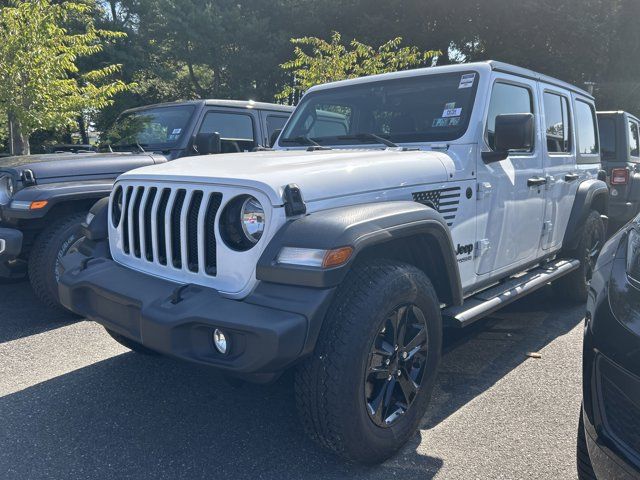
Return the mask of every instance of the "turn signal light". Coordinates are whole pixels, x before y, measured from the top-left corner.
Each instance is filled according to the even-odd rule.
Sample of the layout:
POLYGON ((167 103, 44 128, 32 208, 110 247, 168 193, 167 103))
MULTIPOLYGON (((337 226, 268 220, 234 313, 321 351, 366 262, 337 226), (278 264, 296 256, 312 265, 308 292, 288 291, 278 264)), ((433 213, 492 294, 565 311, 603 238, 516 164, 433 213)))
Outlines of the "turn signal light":
POLYGON ((329 268, 336 267, 342 265, 348 261, 351 256, 353 252, 353 247, 343 247, 341 248, 335 249, 327 251, 324 257, 322 267, 325 268, 329 268))
POLYGON ((48 201, 33 201, 32 203, 31 201, 30 208, 31 210, 35 210, 45 208, 48 203, 48 201))
POLYGON ((611 185, 626 185, 629 180, 629 172, 627 168, 613 168, 611 174, 610 181, 611 185))

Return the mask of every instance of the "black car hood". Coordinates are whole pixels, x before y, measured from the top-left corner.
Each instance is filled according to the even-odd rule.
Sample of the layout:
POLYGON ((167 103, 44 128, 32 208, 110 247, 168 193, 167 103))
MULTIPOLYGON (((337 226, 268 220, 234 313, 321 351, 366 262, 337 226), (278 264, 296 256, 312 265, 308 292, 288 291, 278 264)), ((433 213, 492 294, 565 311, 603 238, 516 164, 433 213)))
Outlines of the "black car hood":
POLYGON ((142 154, 122 153, 60 153, 56 154, 49 154, 22 156, 15 156, 0 158, 0 171, 8 171, 19 177, 24 170, 31 170, 36 180, 45 179, 81 176, 87 175, 96 176, 103 175, 107 176, 116 175, 135 168, 165 162, 164 157, 147 153, 142 154))

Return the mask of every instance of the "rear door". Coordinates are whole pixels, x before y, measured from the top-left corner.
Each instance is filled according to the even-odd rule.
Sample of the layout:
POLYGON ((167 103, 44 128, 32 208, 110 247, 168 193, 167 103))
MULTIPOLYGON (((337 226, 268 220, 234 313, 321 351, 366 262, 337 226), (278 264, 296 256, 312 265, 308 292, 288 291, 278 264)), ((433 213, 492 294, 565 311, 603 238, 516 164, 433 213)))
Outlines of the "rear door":
POLYGON ((261 116, 263 120, 263 128, 264 136, 263 145, 270 147, 272 147, 271 138, 276 131, 283 129, 289 117, 285 112, 263 110, 261 116))
POLYGON ((494 73, 491 97, 485 122, 484 149, 493 151, 495 120, 499 114, 533 113, 535 120, 535 136, 534 147, 529 151, 511 151, 508 158, 499 162, 485 163, 478 152, 477 177, 479 186, 478 199, 476 271, 479 275, 490 274, 498 276, 504 271, 516 269, 535 260, 538 255, 545 205, 543 175, 539 106, 537 100, 537 81, 501 73, 494 73))
POLYGON ((222 153, 230 153, 247 152, 259 145, 260 137, 258 132, 259 118, 257 114, 254 110, 248 110, 229 108, 212 107, 205 109, 197 133, 219 133, 221 138, 222 153))
POLYGON ((541 250, 545 251, 561 245, 563 234, 567 225, 578 185, 579 176, 576 165, 575 143, 572 126, 573 118, 569 93, 552 86, 541 84, 541 104, 544 141, 543 145, 544 155, 543 161, 544 175, 547 182, 545 186, 545 218, 541 236, 541 250))

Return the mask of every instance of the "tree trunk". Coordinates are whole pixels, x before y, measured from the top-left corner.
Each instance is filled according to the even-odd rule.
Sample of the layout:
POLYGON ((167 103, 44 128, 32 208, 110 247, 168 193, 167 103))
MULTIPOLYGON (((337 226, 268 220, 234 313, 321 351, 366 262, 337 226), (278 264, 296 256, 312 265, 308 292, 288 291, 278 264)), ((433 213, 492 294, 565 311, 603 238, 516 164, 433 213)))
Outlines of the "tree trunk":
POLYGON ((78 124, 79 132, 81 136, 81 143, 87 145, 90 143, 88 134, 84 117, 85 116, 81 115, 78 118, 78 124))
POLYGON ((8 115, 9 121, 10 145, 10 150, 12 155, 29 155, 30 153, 29 136, 24 134, 20 124, 15 117, 10 111, 8 115))

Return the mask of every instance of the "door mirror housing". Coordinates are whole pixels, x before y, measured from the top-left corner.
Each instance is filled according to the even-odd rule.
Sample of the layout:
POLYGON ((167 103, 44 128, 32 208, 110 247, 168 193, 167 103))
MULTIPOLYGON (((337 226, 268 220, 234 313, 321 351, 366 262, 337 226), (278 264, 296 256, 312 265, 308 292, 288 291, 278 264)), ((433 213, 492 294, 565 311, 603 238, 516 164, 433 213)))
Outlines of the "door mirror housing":
POLYGON ((193 143, 193 148, 198 155, 217 154, 221 153, 222 148, 221 145, 221 138, 218 132, 212 133, 200 133, 196 134, 193 143))
POLYGON ((279 137, 282 132, 282 129, 278 129, 274 130, 270 137, 269 144, 270 147, 273 147, 277 141, 279 137))
POLYGON ((514 151, 532 151, 534 143, 534 115, 530 113, 522 113, 520 114, 503 114, 496 117, 494 136, 494 150, 489 152, 482 153, 483 160, 487 163, 504 160, 509 157, 509 152, 514 151))

